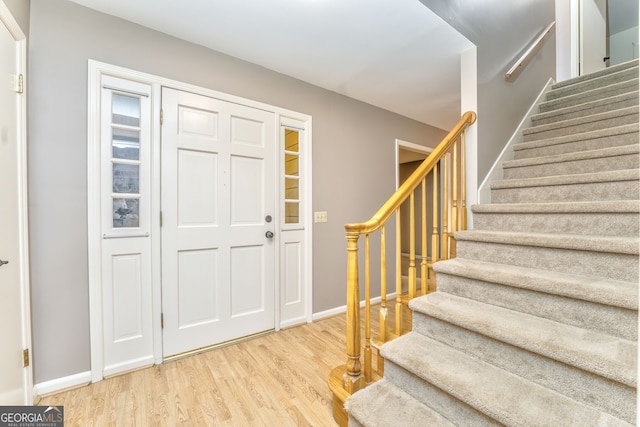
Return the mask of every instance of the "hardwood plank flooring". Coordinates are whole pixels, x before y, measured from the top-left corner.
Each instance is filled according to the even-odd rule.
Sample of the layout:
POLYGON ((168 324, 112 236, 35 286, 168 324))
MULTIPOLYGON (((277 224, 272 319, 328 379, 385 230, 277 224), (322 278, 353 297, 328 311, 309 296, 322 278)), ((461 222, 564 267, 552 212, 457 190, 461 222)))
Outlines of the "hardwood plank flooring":
POLYGON ((42 397, 36 404, 43 405, 64 405, 65 426, 242 426, 335 426, 331 408, 331 394, 326 384, 330 371, 337 366, 345 363, 345 315, 332 317, 217 349, 114 377, 83 387, 42 397))

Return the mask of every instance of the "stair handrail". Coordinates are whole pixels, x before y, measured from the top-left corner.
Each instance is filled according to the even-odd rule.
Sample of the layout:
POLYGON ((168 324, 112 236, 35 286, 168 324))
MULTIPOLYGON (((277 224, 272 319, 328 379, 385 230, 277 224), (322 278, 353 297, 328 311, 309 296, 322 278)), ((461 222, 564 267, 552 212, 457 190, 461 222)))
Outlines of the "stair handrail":
MULTIPOLYGON (((426 218, 424 214, 426 207, 426 177, 432 172, 438 174, 444 161, 443 196, 451 195, 451 228, 447 229, 447 208, 442 212, 443 240, 440 251, 455 256, 455 246, 444 243, 452 238, 457 224, 461 225, 461 229, 466 229, 465 149, 464 133, 476 120, 476 114, 470 111, 463 114, 460 120, 423 162, 369 220, 363 223, 345 224, 348 258, 347 275, 346 336, 347 358, 346 364, 335 368, 330 376, 329 383, 334 395, 334 418, 342 425, 346 424, 345 412, 339 401, 344 402, 344 397, 352 394, 372 381, 370 319, 369 234, 381 230, 381 240, 385 240, 385 223, 396 211, 397 243, 399 245, 400 223, 399 215, 401 205, 406 201, 410 202, 411 212, 414 208, 414 192, 422 183, 422 222, 423 236, 426 232, 426 218), (358 258, 358 241, 361 235, 365 235, 365 325, 364 376, 360 359, 361 353, 360 294, 358 258), (453 173, 447 169, 453 156, 453 173), (449 189, 447 176, 453 181, 449 189), (457 193, 460 188, 459 203, 457 193)), ((408 299, 416 297, 416 279, 414 214, 410 212, 410 231, 411 251, 409 263, 409 282, 408 299)), ((400 296, 402 290, 397 287, 396 294, 396 337, 404 332, 399 307, 408 300, 400 296)), ((421 272, 421 289, 424 294, 428 269, 433 274, 431 267, 427 267, 426 242, 423 237, 421 272)), ((381 314, 384 319, 386 332, 386 279, 381 278, 381 314)), ((399 277, 400 263, 399 255, 396 254, 396 276, 399 277)), ((383 243, 381 247, 381 259, 386 259, 386 250, 383 243)), ((432 251, 431 264, 438 259, 438 255, 432 251)), ((434 177, 434 196, 437 191, 434 177)), ((384 264, 384 260, 380 265, 384 272, 384 264)), ((386 342, 388 338, 382 337, 382 341, 386 342)), ((438 222, 437 215, 433 221, 438 222)))
POLYGON ((466 129, 476 121, 476 113, 469 111, 462 115, 461 119, 457 124, 423 162, 383 205, 368 221, 362 223, 346 224, 345 227, 347 233, 356 233, 360 235, 373 232, 379 229, 418 186, 422 180, 444 156, 459 137, 463 134, 466 129))

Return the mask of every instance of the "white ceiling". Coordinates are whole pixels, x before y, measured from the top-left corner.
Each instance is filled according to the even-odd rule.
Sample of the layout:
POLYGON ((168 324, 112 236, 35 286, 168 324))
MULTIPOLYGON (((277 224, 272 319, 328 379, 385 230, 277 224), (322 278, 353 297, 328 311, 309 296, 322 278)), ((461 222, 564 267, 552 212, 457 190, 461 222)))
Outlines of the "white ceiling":
POLYGON ((470 42, 417 0, 71 0, 77 3, 262 66, 324 88, 444 129, 452 127, 460 117, 460 83, 459 54, 472 46, 470 42))

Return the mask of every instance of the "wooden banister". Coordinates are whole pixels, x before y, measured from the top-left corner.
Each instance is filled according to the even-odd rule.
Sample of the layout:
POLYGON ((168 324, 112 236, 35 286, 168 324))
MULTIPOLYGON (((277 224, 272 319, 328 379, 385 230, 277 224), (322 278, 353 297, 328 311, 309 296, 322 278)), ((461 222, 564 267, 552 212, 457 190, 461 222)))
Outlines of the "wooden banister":
POLYGON ((352 232, 360 235, 370 233, 377 230, 393 214, 415 189, 426 175, 434 166, 449 150, 452 146, 469 126, 475 122, 477 115, 473 112, 466 112, 458 123, 449 133, 438 146, 423 162, 414 172, 383 205, 370 220, 363 223, 355 224, 345 224, 346 233, 352 232))
POLYGON ((408 301, 418 295, 418 269, 420 273, 420 294, 425 294, 435 289, 433 262, 455 256, 455 242, 453 232, 466 229, 466 183, 464 133, 476 120, 475 112, 467 112, 435 149, 370 219, 364 223, 345 224, 347 244, 346 364, 332 370, 329 382, 333 395, 334 419, 341 425, 346 425, 347 417, 342 404, 347 397, 383 375, 383 364, 379 351, 377 371, 372 368, 373 348, 411 330, 411 312, 407 310, 408 301), (379 335, 377 339, 372 337, 371 294, 371 257, 370 234, 380 231, 380 287, 381 291, 378 320, 379 335), (408 200, 409 254, 406 293, 403 286, 402 264, 401 207, 408 200), (358 243, 360 236, 365 236, 364 273, 365 298, 364 351, 361 340, 359 260, 358 243), (387 257, 386 234, 385 223, 396 214, 396 253, 394 258, 387 257), (388 258, 395 262, 396 293, 395 304, 389 306, 387 291, 388 258), (419 243, 421 248, 419 268, 416 262, 416 226, 419 222, 421 227, 419 243), (393 333, 390 332, 390 307, 395 311, 393 333), (428 196, 427 176, 432 180, 431 201, 427 200, 428 196), (431 257, 427 254, 429 236, 427 230, 428 223, 432 228, 430 239, 431 257), (419 206, 420 216, 416 219, 415 209, 419 206), (361 364, 362 349, 364 353, 364 368, 361 364), (421 203, 416 203, 416 197, 421 197, 421 203))

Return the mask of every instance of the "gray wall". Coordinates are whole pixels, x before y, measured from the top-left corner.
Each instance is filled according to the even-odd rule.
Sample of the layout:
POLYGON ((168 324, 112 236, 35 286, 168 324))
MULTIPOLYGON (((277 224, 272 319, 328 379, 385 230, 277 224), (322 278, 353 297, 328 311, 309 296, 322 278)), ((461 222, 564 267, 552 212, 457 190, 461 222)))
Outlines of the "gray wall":
POLYGON ((90 370, 90 360, 87 249, 87 151, 87 59, 93 59, 193 84, 313 115, 313 210, 328 211, 329 222, 314 225, 313 260, 313 311, 318 312, 344 305, 346 301, 346 246, 343 224, 367 220, 395 189, 395 138, 433 146, 444 136, 445 132, 245 62, 85 8, 65 0, 32 1, 30 26, 29 153, 31 261, 35 382, 38 383, 90 370))
POLYGON ((519 0, 515 1, 493 0, 419 0, 445 20, 477 46, 478 100, 478 184, 480 184, 527 111, 547 81, 555 76, 555 32, 545 42, 542 48, 515 81, 508 82, 502 77, 548 24, 555 20, 555 0, 519 0))

